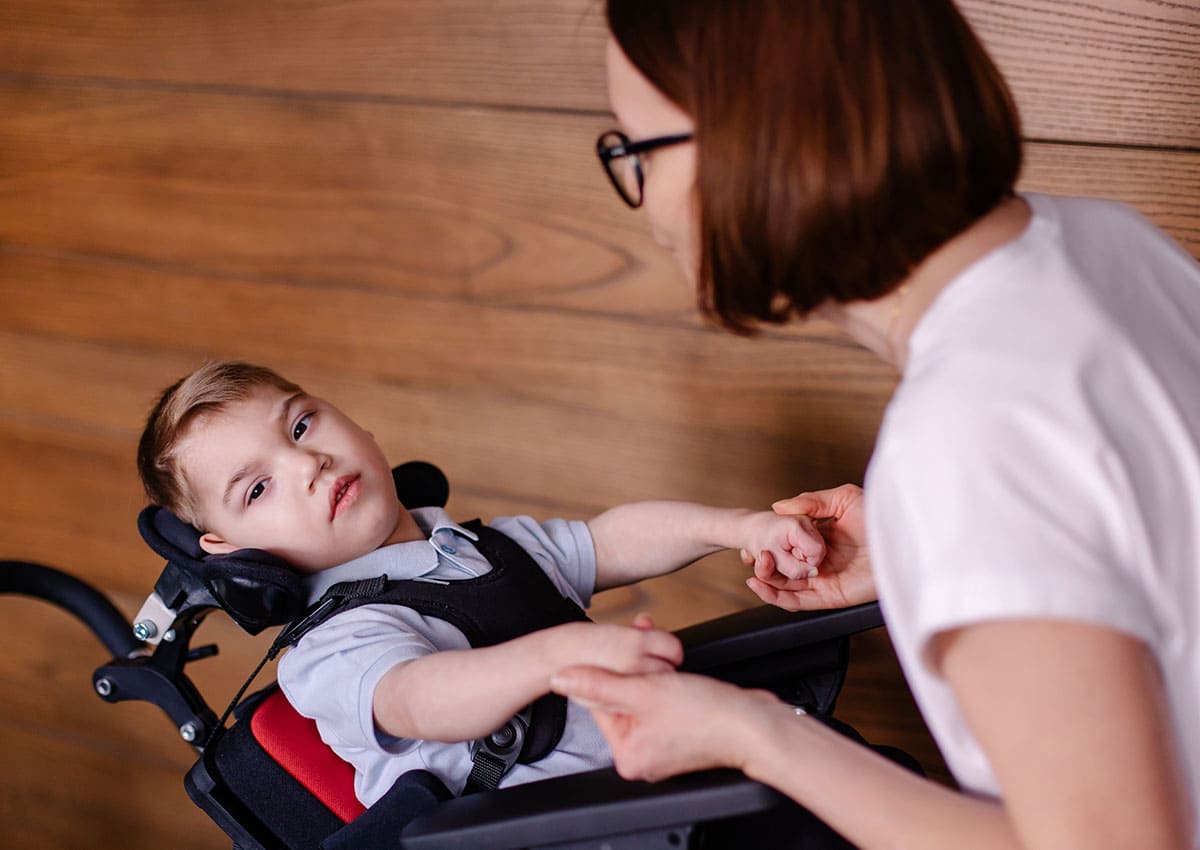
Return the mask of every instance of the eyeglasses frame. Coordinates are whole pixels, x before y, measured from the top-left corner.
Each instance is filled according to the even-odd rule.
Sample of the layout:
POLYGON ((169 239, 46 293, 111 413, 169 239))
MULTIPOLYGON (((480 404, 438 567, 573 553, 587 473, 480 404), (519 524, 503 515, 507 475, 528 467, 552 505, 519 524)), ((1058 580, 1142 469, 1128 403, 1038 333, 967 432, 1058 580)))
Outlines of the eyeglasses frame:
POLYGON ((596 144, 598 157, 605 171, 621 199, 631 208, 636 209, 642 205, 644 198, 644 173, 638 156, 656 149, 692 141, 695 135, 691 132, 667 135, 632 142, 621 130, 607 130, 599 136, 596 144), (611 161, 634 156, 632 163, 638 186, 638 195, 636 199, 630 198, 624 186, 612 169, 611 161), (619 145, 606 145, 605 138, 615 136, 622 140, 619 145))

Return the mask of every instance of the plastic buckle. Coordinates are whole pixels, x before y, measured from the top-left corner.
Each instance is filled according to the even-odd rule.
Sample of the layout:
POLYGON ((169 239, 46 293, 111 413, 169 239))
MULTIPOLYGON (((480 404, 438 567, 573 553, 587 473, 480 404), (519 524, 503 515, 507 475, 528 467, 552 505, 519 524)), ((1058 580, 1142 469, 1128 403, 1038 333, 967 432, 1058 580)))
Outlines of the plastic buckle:
POLYGON ((497 787, 499 780, 511 770, 512 766, 518 762, 532 717, 532 705, 528 705, 490 735, 471 741, 470 754, 474 767, 468 783, 468 790, 480 790, 497 787))

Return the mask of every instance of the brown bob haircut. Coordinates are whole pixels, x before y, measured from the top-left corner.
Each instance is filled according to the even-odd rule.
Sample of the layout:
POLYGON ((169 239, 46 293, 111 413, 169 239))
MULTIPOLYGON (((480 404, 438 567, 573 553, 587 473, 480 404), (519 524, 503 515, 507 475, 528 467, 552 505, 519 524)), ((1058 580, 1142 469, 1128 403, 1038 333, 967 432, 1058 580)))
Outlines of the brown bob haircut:
POLYGON ((698 150, 697 186, 701 253, 697 298, 702 312, 731 331, 750 332, 755 322, 784 322, 793 315, 804 316, 828 299, 841 303, 878 298, 895 288, 930 253, 1011 195, 1021 166, 1020 128, 1015 104, 1001 75, 953 2, 942 0, 607 0, 608 27, 633 66, 693 119, 698 150))
POLYGON ((302 392, 301 388, 266 367, 238 361, 212 361, 205 364, 163 391, 149 415, 138 445, 137 458, 139 475, 149 501, 170 510, 182 519, 203 530, 197 509, 179 463, 177 450, 188 429, 202 416, 219 412, 232 403, 244 400, 258 387, 270 387, 289 393, 302 392))

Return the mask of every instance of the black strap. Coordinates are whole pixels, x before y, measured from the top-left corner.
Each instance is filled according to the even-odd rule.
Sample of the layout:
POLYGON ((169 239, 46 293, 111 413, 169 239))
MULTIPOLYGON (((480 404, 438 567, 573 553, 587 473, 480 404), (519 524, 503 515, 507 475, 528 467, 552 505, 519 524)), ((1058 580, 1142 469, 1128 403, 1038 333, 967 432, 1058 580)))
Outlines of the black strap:
MULTIPOLYGON (((287 646, 296 645, 307 633, 336 614, 362 604, 391 603, 406 605, 425 615, 443 619, 463 632, 473 647, 493 645, 526 633, 561 623, 588 619, 580 607, 562 595, 529 553, 508 536, 474 519, 462 525, 477 535, 476 548, 492 566, 492 571, 476 578, 456 580, 447 585, 410 581, 388 581, 387 576, 336 584, 276 638, 258 670, 287 646)), ((494 787, 515 762, 530 764, 548 755, 558 743, 566 726, 567 700, 557 694, 545 694, 495 734, 472 743, 473 771, 467 786, 476 790, 494 787), (515 752, 505 744, 487 743, 519 720, 520 734, 515 752)), ((239 697, 253 678, 239 692, 239 697)))
POLYGON ((501 780, 518 761, 525 763, 524 754, 526 741, 533 718, 533 704, 523 709, 492 734, 473 741, 470 747, 473 767, 463 791, 464 795, 478 791, 495 789, 501 780))
POLYGON ((337 612, 343 605, 354 599, 380 595, 386 586, 387 575, 370 579, 339 583, 330 587, 323 596, 298 619, 281 631, 253 671, 237 691, 200 748, 205 749, 225 726, 226 722, 245 692, 265 665, 276 657, 284 648, 295 644, 308 632, 337 612))
POLYGON ((477 751, 473 759, 473 767, 463 791, 463 796, 485 790, 492 790, 497 788, 500 781, 511 767, 502 760, 483 751, 477 751))
MULTIPOLYGON (((483 523, 477 518, 462 524, 479 537, 476 547, 490 562, 497 573, 504 574, 517 583, 523 601, 534 609, 525 613, 541 618, 538 622, 525 621, 525 632, 566 622, 588 620, 586 613, 571 600, 564 598, 528 552, 507 535, 483 523)), ((531 706, 528 726, 518 760, 522 764, 532 764, 550 754, 559 742, 565 729, 567 714, 567 699, 557 694, 549 693, 536 700, 531 706)))
POLYGON ((274 659, 283 648, 294 645, 305 635, 336 613, 349 602, 360 599, 369 599, 379 596, 385 590, 388 580, 386 574, 374 578, 343 582, 332 585, 319 600, 315 603, 298 619, 282 630, 268 651, 267 661, 274 659))

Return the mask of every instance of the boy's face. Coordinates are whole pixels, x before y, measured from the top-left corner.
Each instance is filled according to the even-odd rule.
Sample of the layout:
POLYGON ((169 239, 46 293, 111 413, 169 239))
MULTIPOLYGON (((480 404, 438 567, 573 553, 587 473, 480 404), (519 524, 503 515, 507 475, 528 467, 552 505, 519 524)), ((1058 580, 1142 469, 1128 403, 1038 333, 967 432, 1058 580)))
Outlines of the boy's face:
POLYGON ((209 553, 226 553, 242 548, 261 548, 281 557, 301 572, 314 572, 359 557, 415 527, 397 497, 389 464, 372 436, 327 402, 304 394, 293 394, 267 386, 256 388, 246 400, 231 403, 221 412, 204 415, 191 425, 180 443, 179 456, 184 478, 193 493, 206 529, 200 544, 209 553))

